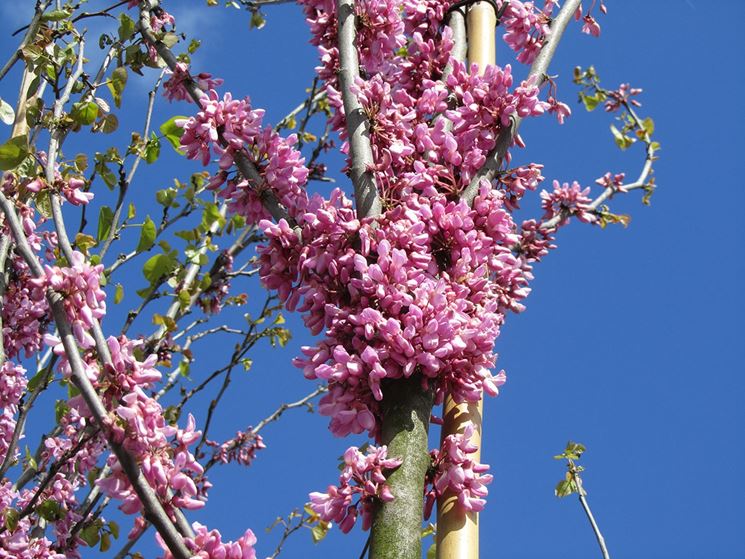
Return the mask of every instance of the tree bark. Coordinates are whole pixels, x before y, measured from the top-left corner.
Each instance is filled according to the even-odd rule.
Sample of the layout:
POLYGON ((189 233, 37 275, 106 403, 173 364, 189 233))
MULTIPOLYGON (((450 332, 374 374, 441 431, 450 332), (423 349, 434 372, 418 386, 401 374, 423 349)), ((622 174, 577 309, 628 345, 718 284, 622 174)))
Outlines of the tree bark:
POLYGON ((426 471, 430 463, 428 448, 428 429, 433 401, 433 391, 422 388, 420 376, 415 375, 410 378, 391 381, 383 386, 383 410, 382 441, 388 448, 388 457, 402 459, 402 464, 389 475, 387 482, 395 498, 392 502, 380 504, 373 521, 369 559, 421 559, 421 529, 423 509, 423 488, 426 471))

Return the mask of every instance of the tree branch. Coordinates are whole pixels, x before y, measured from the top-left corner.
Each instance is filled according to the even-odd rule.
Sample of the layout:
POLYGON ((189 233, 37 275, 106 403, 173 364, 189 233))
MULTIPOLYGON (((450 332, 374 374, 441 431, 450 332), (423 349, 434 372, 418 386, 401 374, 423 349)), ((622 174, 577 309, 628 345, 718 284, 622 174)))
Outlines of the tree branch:
MULTIPOLYGON (((108 413, 85 372, 84 365, 64 309, 62 296, 49 289, 47 296, 72 373, 72 379, 92 414, 99 429, 106 434, 109 443, 132 486, 141 502, 145 518, 153 524, 174 556, 179 559, 189 559, 192 555, 186 547, 181 536, 168 516, 159 500, 143 475, 132 455, 109 434, 107 426, 110 421, 108 413)), ((12 203, 0 192, 0 205, 16 242, 17 249, 28 265, 34 276, 43 277, 44 271, 29 245, 12 203)))
MULTIPOLYGON (((497 138, 495 146, 487 156, 484 163, 461 194, 461 198, 470 205, 478 193, 482 179, 492 181, 495 177, 519 129, 522 118, 514 115, 511 120, 512 126, 502 129, 497 138)), ((546 41, 531 67, 527 80, 534 80, 534 84, 539 87, 545 82, 546 73, 567 25, 581 3, 581 0, 567 0, 551 24, 551 31, 546 41)))
MULTIPOLYGON (((50 0, 47 0, 43 2, 37 2, 35 13, 31 22, 27 27, 27 32, 20 44, 0 71, 0 80, 2 80, 20 58, 22 50, 35 35, 38 29, 39 24, 44 11, 50 4, 50 0)), ((23 28, 16 32, 17 33, 23 30, 23 28)))
POLYGON ((338 22, 338 45, 340 65, 339 76, 339 84, 343 101, 349 145, 350 169, 350 177, 354 187, 358 218, 373 217, 382 214, 382 204, 373 173, 374 163, 370 139, 370 124, 356 95, 352 90, 359 75, 359 64, 357 48, 355 44, 356 34, 355 0, 337 0, 338 22))
MULTIPOLYGON (((241 151, 235 154, 235 162, 240 172, 246 179, 261 201, 265 208, 275 220, 285 219, 293 227, 297 226, 286 210, 281 204, 274 193, 266 184, 254 164, 245 152, 241 151)), ((178 61, 168 46, 156 37, 150 25, 150 9, 142 7, 140 12, 139 29, 144 41, 154 47, 158 54, 164 61, 171 71, 175 71, 178 61)), ((186 79, 185 86, 190 96, 199 107, 201 107, 201 99, 205 94, 197 85, 193 79, 186 79)), ((157 1, 149 0, 151 5, 157 5, 157 1)), ((224 138, 219 134, 220 141, 224 143, 224 138)), ((148 2, 142 2, 143 6, 148 2)))

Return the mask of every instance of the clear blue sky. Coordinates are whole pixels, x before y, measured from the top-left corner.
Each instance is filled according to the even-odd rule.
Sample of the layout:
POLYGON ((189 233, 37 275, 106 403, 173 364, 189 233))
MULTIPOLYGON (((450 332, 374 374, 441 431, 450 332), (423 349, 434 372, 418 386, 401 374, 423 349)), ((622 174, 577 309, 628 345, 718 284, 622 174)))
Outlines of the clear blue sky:
MULTIPOLYGON (((622 154, 612 144, 608 116, 598 111, 588 114, 576 103, 576 89, 569 80, 573 66, 594 64, 607 87, 627 81, 644 89, 642 114, 654 117, 662 149, 655 171, 659 188, 648 209, 635 193, 618 200, 614 208, 633 215, 630 227, 602 230, 576 224, 561 232, 558 249, 538 267, 525 314, 509 317, 497 346, 509 379, 499 398, 486 402, 484 458, 495 476, 486 510, 482 515, 482 557, 581 559, 598 557, 596 544, 576 499, 556 500, 552 489, 564 472, 563 464, 550 459, 571 438, 587 445, 585 482, 590 501, 614 558, 745 558, 745 371, 744 222, 742 105, 745 3, 735 0, 713 3, 700 0, 609 2, 601 39, 588 38, 572 24, 550 69, 561 76, 559 94, 575 111, 563 128, 548 118, 531 122, 521 130, 529 148, 521 157, 544 163, 546 177, 590 183, 607 170, 637 174, 643 156, 637 148, 622 154)), ((337 456, 361 439, 336 439, 326 430, 326 418, 295 411, 264 431, 268 447, 249 470, 232 466, 213 471, 214 486, 207 508, 192 516, 234 538, 250 526, 259 536, 259 557, 270 555, 280 533, 265 534, 264 527, 307 500, 307 494, 337 480, 337 456)), ((289 5, 267 9, 267 28, 249 32, 247 14, 203 7, 203 1, 168 2, 182 30, 205 41, 193 66, 225 79, 225 88, 266 108, 273 123, 299 102, 312 79, 315 54, 299 8, 289 5)), ((287 350, 258 349, 252 373, 239 375, 218 415, 215 436, 228 436, 272 412, 281 401, 294 400, 314 389, 290 363, 299 346, 310 342, 297 317, 288 317, 295 337, 287 350)), ((346 537, 336 531, 315 548, 306 532, 292 536, 282 557, 357 558, 367 536, 358 529, 346 537)), ((142 170, 135 188, 142 205, 175 174, 183 177, 198 168, 168 153, 163 164, 142 170)), ((16 2, 1 0, 0 50, 7 55, 15 42, 8 33, 26 18, 16 2)), ((214 344, 199 354, 192 378, 220 364, 231 348, 214 344)), ((139 91, 138 101, 126 106, 123 122, 139 129, 146 87, 131 82, 129 94, 139 91)), ((157 123, 194 107, 160 104, 157 123)), ((0 84, 0 96, 13 100, 12 76, 0 84)), ((262 297, 255 284, 244 286, 257 305, 262 297)), ((149 543, 140 549, 148 558, 157 556, 149 543)), ((115 314, 106 320, 110 331, 121 321, 115 314)), ((142 281, 133 267, 128 282, 142 281)), ((203 416, 207 399, 195 409, 203 416)), ((339 159, 330 161, 338 177, 339 159)))

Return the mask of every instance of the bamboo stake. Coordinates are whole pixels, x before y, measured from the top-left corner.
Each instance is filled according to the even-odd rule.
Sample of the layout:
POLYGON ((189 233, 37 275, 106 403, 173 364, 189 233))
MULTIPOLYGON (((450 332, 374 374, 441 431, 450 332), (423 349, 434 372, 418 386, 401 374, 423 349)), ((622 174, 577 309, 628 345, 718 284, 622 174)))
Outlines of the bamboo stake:
MULTIPOLYGON (((479 538, 478 513, 464 511, 457 504, 457 496, 447 491, 438 501, 437 531, 436 540, 437 559, 479 559, 479 538)), ((469 9, 467 16, 468 64, 478 64, 480 74, 487 65, 496 63, 496 44, 495 40, 496 16, 493 6, 487 2, 478 2, 469 9)), ((442 438, 452 434, 461 433, 468 422, 473 423, 475 430, 471 440, 479 449, 471 456, 474 461, 480 461, 482 434, 483 399, 476 403, 456 404, 449 395, 444 402, 443 417, 442 438)))

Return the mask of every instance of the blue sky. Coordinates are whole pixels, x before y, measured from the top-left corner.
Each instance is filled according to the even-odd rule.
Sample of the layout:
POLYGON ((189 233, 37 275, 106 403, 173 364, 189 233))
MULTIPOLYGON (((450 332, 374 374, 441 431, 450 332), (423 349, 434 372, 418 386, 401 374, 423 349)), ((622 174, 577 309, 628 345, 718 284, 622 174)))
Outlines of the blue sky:
MULTIPOLYGON (((659 187, 650 207, 643 207, 634 193, 613 202, 615 210, 633 215, 629 228, 598 229, 577 223, 560 232, 557 249, 539 265, 525 314, 509 317, 496 347, 509 379, 499 398, 486 401, 483 459, 495 474, 486 511, 481 516, 483 557, 580 559, 598 557, 597 547, 576 498, 555 499, 552 488, 565 472, 562 464, 551 459, 571 438, 587 445, 584 480, 590 501, 614 558, 739 558, 745 556, 745 416, 743 256, 745 191, 742 176, 745 112, 742 102, 745 3, 735 0, 718 2, 714 13, 709 1, 608 1, 609 15, 601 18, 602 38, 590 39, 572 24, 550 69, 559 77, 559 94, 575 112, 562 128, 549 118, 528 122, 521 131, 529 148, 516 157, 543 163, 545 177, 589 183, 608 170, 636 175, 643 159, 639 148, 619 153, 608 130, 610 118, 599 111, 588 114, 576 102, 576 90, 570 79, 573 66, 594 64, 607 87, 627 81, 644 89, 642 114, 654 118, 662 149, 655 173, 659 187)), ((264 431, 267 447, 250 469, 230 466, 214 471, 211 498, 205 510, 190 516, 235 538, 250 526, 259 536, 259 557, 270 555, 280 534, 263 529, 307 500, 307 494, 337 480, 337 456, 361 439, 336 439, 327 431, 325 418, 296 411, 264 431)), ((200 0, 170 1, 167 7, 175 14, 181 30, 204 40, 193 66, 225 79, 225 88, 266 108, 268 121, 275 122, 300 101, 312 79, 315 54, 299 9, 291 4, 267 9, 267 27, 249 32, 247 14, 204 7, 200 0)), ((287 316, 295 338, 286 350, 258 349, 251 373, 238 376, 216 418, 215 438, 256 423, 283 401, 295 400, 314 389, 289 362, 309 340, 297 316, 287 316)), ((293 535, 282 557, 358 557, 367 536, 358 529, 346 537, 336 531, 314 548, 307 533, 293 535)), ((142 169, 135 188, 138 204, 144 204, 176 174, 183 178, 198 168, 164 150, 163 164, 142 169)), ((7 54, 16 43, 8 34, 27 18, 14 1, 1 1, 0 50, 7 54)), ((147 86, 130 81, 123 122, 139 129, 147 86)), ((221 364, 231 345, 220 338, 199 353, 192 378, 221 364)), ((192 111, 192 106, 159 103, 157 122, 192 111)), ((0 96, 13 101, 13 74, 0 84, 0 96)), ((243 285, 255 306, 264 300, 256 284, 243 285)), ((127 284, 142 282, 134 266, 122 277, 127 284)), ((115 330, 122 316, 114 309, 104 325, 115 330)), ((88 148, 93 139, 81 138, 70 146, 88 148)), ((140 549, 147 558, 157 555, 147 543, 140 549)), ((208 399, 198 402, 195 410, 202 416, 208 399)), ((339 158, 329 160, 338 178, 339 158)), ((90 40, 91 58, 98 49, 90 40)))

